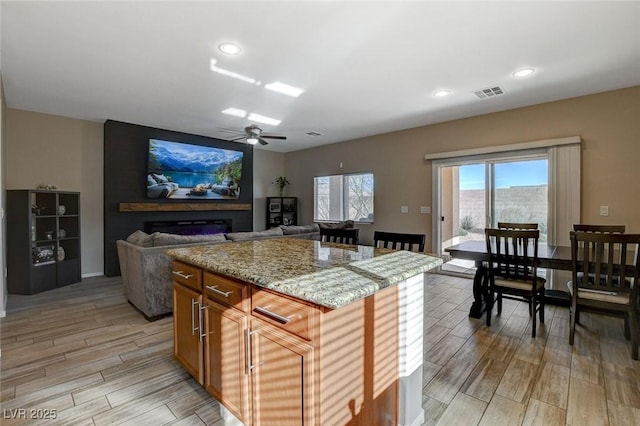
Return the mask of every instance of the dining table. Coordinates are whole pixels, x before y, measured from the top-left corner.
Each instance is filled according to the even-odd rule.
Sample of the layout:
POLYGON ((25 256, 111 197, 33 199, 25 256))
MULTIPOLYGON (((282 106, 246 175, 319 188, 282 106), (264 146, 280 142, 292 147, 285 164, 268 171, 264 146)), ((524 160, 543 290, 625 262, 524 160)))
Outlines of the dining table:
MULTIPOLYGON (((487 263, 489 259, 485 240, 468 240, 444 249, 453 258, 474 261, 476 269, 473 281, 473 293, 474 299, 468 316, 479 319, 486 310, 486 301, 489 297, 488 290, 489 283, 487 263)), ((538 268, 572 271, 572 264, 571 247, 550 245, 543 243, 538 244, 538 268)), ((561 290, 545 290, 545 302, 560 304, 567 304, 570 298, 569 293, 561 290)))

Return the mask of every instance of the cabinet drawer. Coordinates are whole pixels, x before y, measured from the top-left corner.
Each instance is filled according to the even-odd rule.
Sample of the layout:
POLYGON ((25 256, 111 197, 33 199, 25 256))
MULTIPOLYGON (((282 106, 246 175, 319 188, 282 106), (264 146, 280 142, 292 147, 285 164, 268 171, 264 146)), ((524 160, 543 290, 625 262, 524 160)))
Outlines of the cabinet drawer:
POLYGON ((307 340, 312 340, 312 332, 318 313, 316 309, 304 304, 261 289, 254 288, 251 301, 252 315, 267 322, 307 340))
POLYGON ((202 270, 198 267, 183 263, 184 262, 174 261, 172 269, 172 276, 174 281, 178 282, 187 286, 195 290, 202 290, 202 270))
POLYGON ((249 290, 248 285, 225 277, 208 272, 204 272, 204 285, 203 290, 206 296, 224 305, 232 306, 237 309, 242 311, 247 312, 249 307, 249 290))

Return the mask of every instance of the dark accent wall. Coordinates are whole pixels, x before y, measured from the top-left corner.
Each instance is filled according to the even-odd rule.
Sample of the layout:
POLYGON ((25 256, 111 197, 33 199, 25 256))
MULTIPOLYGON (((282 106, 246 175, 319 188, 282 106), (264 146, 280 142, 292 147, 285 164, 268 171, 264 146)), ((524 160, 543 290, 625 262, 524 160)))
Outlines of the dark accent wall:
POLYGON ((126 202, 136 203, 153 202, 185 202, 185 200, 153 200, 146 198, 146 176, 148 143, 149 139, 160 139, 170 141, 197 144, 244 151, 240 198, 236 200, 220 200, 219 203, 248 203, 252 205, 253 197, 253 146, 202 136, 108 120, 104 126, 104 247, 105 258, 104 263, 106 276, 115 276, 120 275, 116 246, 116 240, 125 238, 136 230, 143 230, 145 221, 158 221, 228 219, 232 220, 232 231, 251 231, 253 226, 253 211, 233 211, 229 210, 172 212, 119 212, 119 203, 126 202))

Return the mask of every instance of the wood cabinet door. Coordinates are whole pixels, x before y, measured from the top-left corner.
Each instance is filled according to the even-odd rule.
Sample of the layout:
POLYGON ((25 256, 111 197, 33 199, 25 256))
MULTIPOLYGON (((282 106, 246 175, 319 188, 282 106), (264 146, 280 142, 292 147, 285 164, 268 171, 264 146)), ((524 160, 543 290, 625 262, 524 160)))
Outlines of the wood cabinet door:
POLYGON ((284 426, 289 425, 296 426, 313 424, 314 414, 313 371, 313 348, 302 340, 268 325, 256 320, 252 320, 251 353, 253 369, 252 382, 253 414, 254 425, 273 425, 284 426))
POLYGON ((191 375, 202 385, 204 381, 203 354, 203 344, 200 335, 202 329, 201 325, 202 315, 200 308, 202 305, 202 295, 174 281, 173 286, 173 299, 174 309, 173 313, 174 329, 174 354, 176 358, 191 375))
POLYGON ((249 424, 249 378, 246 366, 246 356, 245 333, 247 329, 247 315, 233 308, 219 304, 207 297, 205 301, 206 310, 205 319, 206 328, 205 353, 205 389, 222 403, 240 420, 245 424, 249 424))

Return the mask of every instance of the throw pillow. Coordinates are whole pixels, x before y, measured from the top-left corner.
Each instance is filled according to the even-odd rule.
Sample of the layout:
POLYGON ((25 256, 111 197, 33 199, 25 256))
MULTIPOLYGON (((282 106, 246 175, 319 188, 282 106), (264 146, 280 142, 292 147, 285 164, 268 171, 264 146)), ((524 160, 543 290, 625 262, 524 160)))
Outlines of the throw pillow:
POLYGON ((154 174, 154 177, 156 181, 160 184, 169 182, 168 178, 166 176, 162 175, 154 174))
POLYGON ((148 234, 141 230, 137 230, 126 238, 127 242, 143 247, 153 247, 153 236, 148 234))
POLYGON ((152 186, 157 184, 157 182, 153 177, 152 175, 148 175, 147 178, 147 184, 148 186, 152 186))

